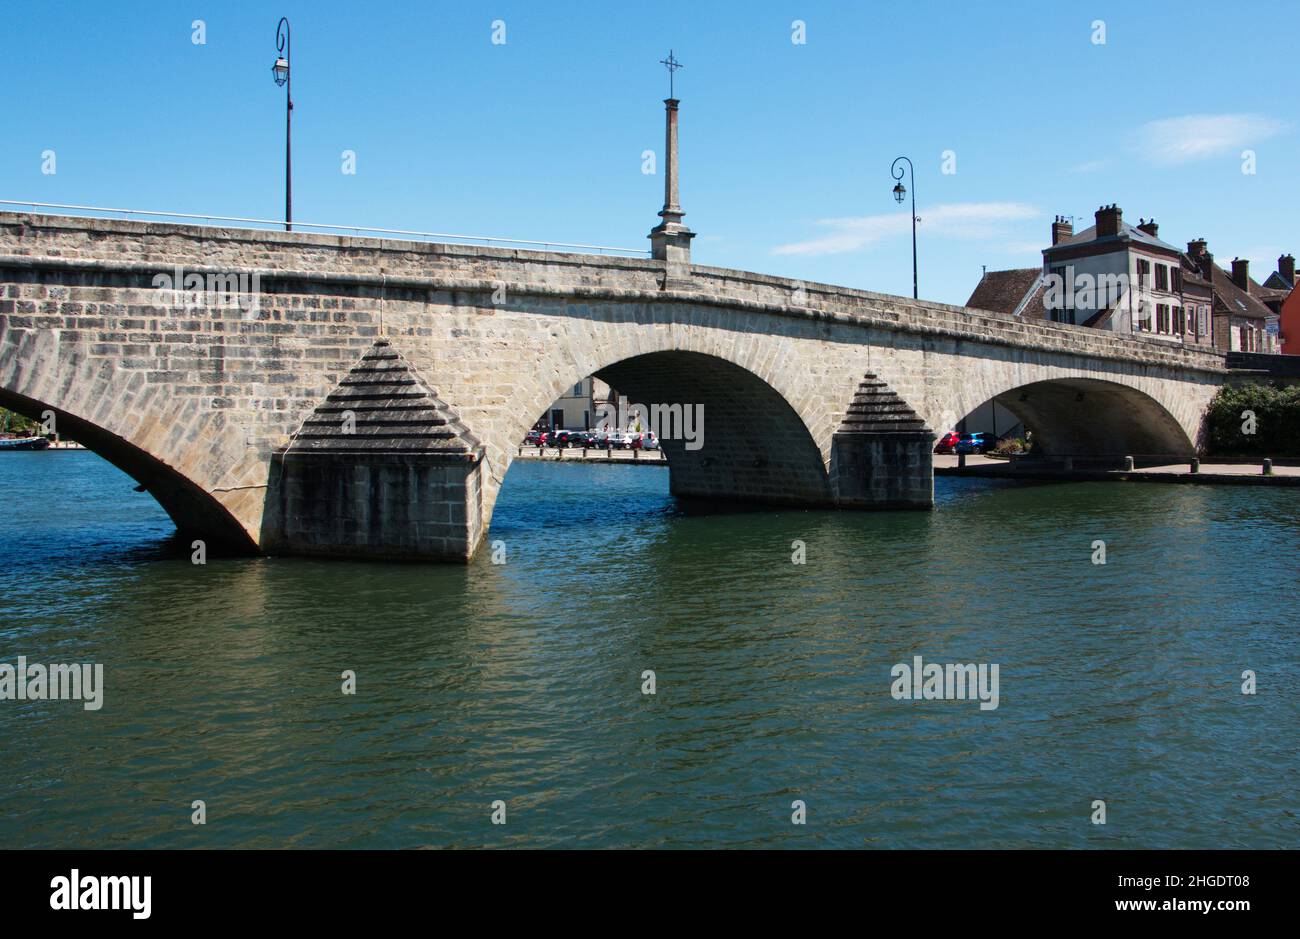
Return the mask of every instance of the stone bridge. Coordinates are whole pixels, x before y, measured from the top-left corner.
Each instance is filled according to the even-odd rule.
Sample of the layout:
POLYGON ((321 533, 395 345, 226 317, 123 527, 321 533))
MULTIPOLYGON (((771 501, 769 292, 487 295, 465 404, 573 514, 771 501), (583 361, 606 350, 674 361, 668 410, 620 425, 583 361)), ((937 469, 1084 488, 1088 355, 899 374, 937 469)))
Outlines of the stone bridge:
POLYGON ((634 258, 0 212, 0 405, 35 418, 52 411, 61 435, 79 440, 137 479, 169 513, 183 534, 248 551, 468 559, 482 540, 519 441, 555 398, 587 375, 597 375, 636 403, 704 405, 703 447, 664 440, 673 492, 679 496, 849 508, 933 505, 932 437, 994 397, 1032 428, 1044 452, 1076 456, 1193 455, 1206 409, 1225 374, 1223 356, 1165 343, 886 295, 683 263, 681 257, 634 258), (201 278, 204 290, 182 295, 158 287, 160 274, 182 288, 201 278), (242 276, 255 304, 224 296, 242 276))

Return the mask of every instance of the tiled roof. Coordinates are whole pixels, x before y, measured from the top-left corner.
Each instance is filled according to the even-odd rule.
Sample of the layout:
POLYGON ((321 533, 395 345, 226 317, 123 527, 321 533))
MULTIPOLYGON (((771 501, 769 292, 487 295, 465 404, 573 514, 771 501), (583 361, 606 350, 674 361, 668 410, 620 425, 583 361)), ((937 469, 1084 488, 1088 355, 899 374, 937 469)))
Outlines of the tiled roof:
POLYGON ((1214 304, 1216 312, 1225 312, 1235 316, 1260 319, 1275 315, 1260 298, 1257 291, 1262 290, 1253 280, 1248 281, 1252 292, 1248 293, 1236 285, 1230 274, 1218 265, 1211 262, 1211 280, 1214 291, 1214 304))
POLYGON ((966 303, 968 307, 1010 315, 1022 307, 1021 315, 1027 318, 1044 318, 1042 271, 1040 267, 986 272, 966 303))

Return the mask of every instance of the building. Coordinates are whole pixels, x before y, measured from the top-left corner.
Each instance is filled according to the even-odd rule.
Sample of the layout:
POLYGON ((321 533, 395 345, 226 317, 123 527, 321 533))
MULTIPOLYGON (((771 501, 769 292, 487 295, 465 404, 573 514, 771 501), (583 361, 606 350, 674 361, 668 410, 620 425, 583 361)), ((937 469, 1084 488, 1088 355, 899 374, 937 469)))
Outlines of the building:
MULTIPOLYGON (((1234 258, 1231 274, 1215 263, 1204 238, 1190 241, 1185 252, 1160 239, 1156 220, 1142 219, 1136 227, 1125 222, 1117 204, 1099 206, 1093 226, 1075 234, 1072 220, 1057 215, 1051 226, 1051 246, 1044 249, 1042 269, 1027 268, 984 273, 967 305, 1009 315, 1049 320, 1220 350, 1218 351, 1281 352, 1283 311, 1296 286, 1294 257, 1280 256, 1277 270, 1261 285, 1249 277, 1249 261, 1234 258)), ((1296 346, 1300 346, 1300 324, 1292 320, 1296 346)))
POLYGON ((1293 255, 1281 255, 1278 260, 1278 269, 1269 275, 1263 283, 1263 288, 1283 290, 1288 293, 1296 286, 1295 259, 1293 255))
POLYGON ((1294 255, 1287 254, 1279 257, 1277 270, 1269 275, 1263 283, 1263 302, 1278 315, 1278 343, 1280 353, 1288 355, 1300 355, 1300 291, 1296 291, 1297 283, 1294 255))
POLYGON ((589 376, 576 383, 553 403, 537 425, 552 430, 567 429, 574 430, 591 429, 595 420, 595 404, 593 392, 593 379, 589 376))
POLYGON ((1281 353, 1287 355, 1300 355, 1300 289, 1293 288, 1288 296, 1281 306, 1279 317, 1279 343, 1281 353))
POLYGON ((1249 276, 1249 260, 1234 258, 1230 274, 1215 262, 1204 237, 1189 242, 1184 260, 1185 275, 1191 273, 1208 283, 1211 289, 1214 345, 1221 352, 1237 351, 1275 353, 1279 351, 1280 313, 1264 302, 1264 298, 1271 294, 1249 276))
POLYGON ((1286 254, 1278 258, 1277 269, 1264 280, 1261 291, 1261 299, 1277 317, 1277 350, 1283 354, 1300 354, 1300 302, 1295 289, 1297 285, 1294 255, 1286 254), (1288 325, 1293 338, 1288 347, 1287 339, 1288 325))
POLYGON ((1049 320, 1199 346, 1210 346, 1214 340, 1210 315, 1213 294, 1207 278, 1196 276, 1188 282, 1182 250, 1160 239, 1156 221, 1143 219, 1136 227, 1123 220, 1121 208, 1113 204, 1097 209, 1094 226, 1075 234, 1072 222, 1058 215, 1052 225, 1052 245, 1043 250, 1044 302, 1049 320))
POLYGON ((617 400, 615 392, 604 382, 589 376, 576 383, 563 395, 555 401, 535 425, 537 429, 558 430, 586 430, 595 428, 601 416, 602 405, 608 406, 611 413, 616 413, 617 400))
POLYGON ((1024 268, 990 272, 985 270, 977 286, 966 303, 968 307, 1032 319, 1047 318, 1043 300, 1045 283, 1042 268, 1024 268))

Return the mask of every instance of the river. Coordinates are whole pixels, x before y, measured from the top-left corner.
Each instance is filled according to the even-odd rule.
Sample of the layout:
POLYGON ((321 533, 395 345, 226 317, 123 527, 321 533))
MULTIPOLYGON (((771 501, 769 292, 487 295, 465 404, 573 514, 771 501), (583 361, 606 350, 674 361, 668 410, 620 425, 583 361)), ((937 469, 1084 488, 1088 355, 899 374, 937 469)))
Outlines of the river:
POLYGON ((7 847, 1137 847, 1297 847, 1300 512, 1291 489, 1102 483, 1045 484, 938 478, 935 512, 841 513, 782 510, 703 514, 675 504, 663 468, 517 463, 509 472, 488 538, 505 545, 502 565, 487 545, 469 566, 236 558, 195 565, 159 506, 91 452, 0 454, 1 663, 103 663, 103 708, 87 712, 79 701, 0 701, 0 843, 7 847), (997 709, 969 700, 895 700, 890 669, 919 655, 927 662, 998 664, 997 709), (1257 694, 1242 694, 1243 670, 1256 672, 1257 694), (343 671, 356 673, 356 694, 341 693, 343 671), (1106 801, 1106 824, 1093 824, 1094 800, 1106 801), (194 800, 203 800, 207 824, 193 825, 194 800), (1106 564, 1094 564, 1094 540, 1106 541, 1106 564), (656 694, 642 694, 644 671, 653 670, 656 694), (803 803, 807 824, 792 824, 793 802, 803 803), (505 803, 505 824, 491 824, 495 801, 505 803), (807 563, 791 563, 799 540, 807 563))

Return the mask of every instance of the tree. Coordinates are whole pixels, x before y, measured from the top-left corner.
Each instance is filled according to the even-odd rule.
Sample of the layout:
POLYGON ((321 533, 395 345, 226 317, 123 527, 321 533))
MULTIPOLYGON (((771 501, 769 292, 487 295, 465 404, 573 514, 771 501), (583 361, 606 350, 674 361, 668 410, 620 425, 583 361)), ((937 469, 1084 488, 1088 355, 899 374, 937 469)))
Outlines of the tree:
POLYGON ((39 431, 39 423, 14 412, 0 408, 0 433, 6 432, 23 436, 34 435, 39 431))

